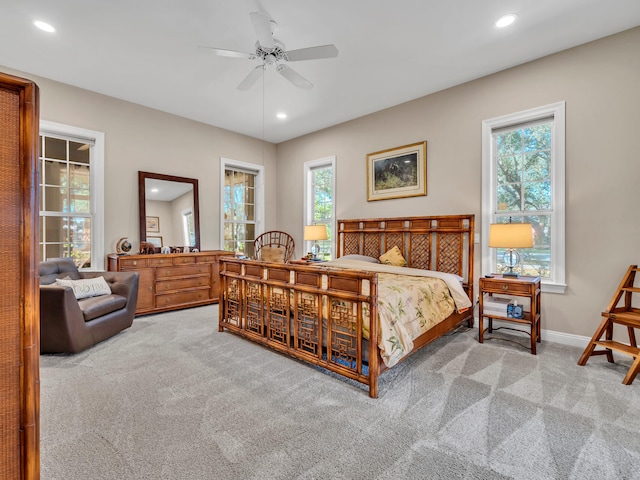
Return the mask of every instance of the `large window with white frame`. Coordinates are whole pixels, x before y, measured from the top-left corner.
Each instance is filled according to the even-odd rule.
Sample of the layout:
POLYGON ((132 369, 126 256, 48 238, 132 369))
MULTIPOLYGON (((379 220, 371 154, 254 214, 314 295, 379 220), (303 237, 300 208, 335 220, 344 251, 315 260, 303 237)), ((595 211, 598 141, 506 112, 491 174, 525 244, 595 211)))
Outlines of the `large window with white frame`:
POLYGON ((264 193, 264 167, 246 163, 223 159, 221 163, 222 191, 221 203, 222 207, 222 224, 221 228, 223 249, 242 254, 250 258, 254 256, 253 245, 255 238, 263 231, 264 193))
POLYGON ((534 235, 534 248, 520 250, 521 260, 517 268, 519 274, 541 276, 544 291, 562 293, 565 287, 565 144, 565 102, 553 104, 488 120, 483 122, 483 199, 482 226, 483 274, 506 271, 501 250, 488 247, 488 233, 490 223, 531 223, 534 235))
POLYGON ((45 260, 50 258, 67 257, 73 259, 79 269, 103 270, 104 266, 104 137, 103 133, 50 122, 42 121, 40 125, 39 187, 40 205, 40 224, 39 233, 40 259, 45 260))
MULTIPOLYGON (((335 157, 333 156, 317 160, 305 162, 304 167, 305 184, 304 200, 304 225, 323 224, 327 226, 327 240, 321 240, 317 242, 320 248, 319 257, 326 261, 335 258, 334 228, 335 224, 335 157)), ((314 242, 305 241, 305 252, 310 252, 314 242)))

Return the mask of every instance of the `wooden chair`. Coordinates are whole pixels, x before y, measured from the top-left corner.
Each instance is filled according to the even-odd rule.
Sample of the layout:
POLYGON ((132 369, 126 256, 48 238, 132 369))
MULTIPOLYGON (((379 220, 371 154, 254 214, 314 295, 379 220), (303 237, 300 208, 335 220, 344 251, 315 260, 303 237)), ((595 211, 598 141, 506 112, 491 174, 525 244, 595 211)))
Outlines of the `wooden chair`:
POLYGON ((632 298, 634 293, 640 293, 640 288, 634 286, 636 272, 640 270, 637 265, 631 265, 627 271, 607 308, 602 314, 604 318, 578 362, 578 365, 584 366, 592 355, 606 355, 609 362, 614 363, 612 351, 614 350, 632 356, 634 360, 622 382, 625 386, 631 384, 640 370, 640 350, 637 345, 635 335, 635 328, 640 328, 640 308, 632 306, 632 298), (615 324, 626 326, 629 339, 629 344, 613 341, 613 328, 615 324), (624 295, 624 304, 618 307, 618 304, 624 295), (604 350, 595 350, 596 346, 604 347, 604 350), (605 340, 601 339, 604 334, 605 340))
POLYGON ((254 257, 261 260, 285 263, 289 262, 293 256, 295 248, 295 244, 293 239, 288 233, 280 231, 268 231, 258 236, 254 242, 254 257))

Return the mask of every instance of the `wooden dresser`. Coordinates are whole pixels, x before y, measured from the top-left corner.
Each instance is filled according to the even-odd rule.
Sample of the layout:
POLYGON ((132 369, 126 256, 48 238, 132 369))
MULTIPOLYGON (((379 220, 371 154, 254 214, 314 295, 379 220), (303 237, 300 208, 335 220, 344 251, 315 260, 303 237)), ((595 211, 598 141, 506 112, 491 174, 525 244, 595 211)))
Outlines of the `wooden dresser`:
POLYGON ((108 271, 137 271, 139 275, 139 290, 136 311, 136 315, 140 315, 209 304, 219 302, 219 271, 218 262, 220 257, 234 254, 230 252, 221 250, 213 250, 200 252, 188 253, 141 255, 142 254, 126 255, 108 254, 108 271))

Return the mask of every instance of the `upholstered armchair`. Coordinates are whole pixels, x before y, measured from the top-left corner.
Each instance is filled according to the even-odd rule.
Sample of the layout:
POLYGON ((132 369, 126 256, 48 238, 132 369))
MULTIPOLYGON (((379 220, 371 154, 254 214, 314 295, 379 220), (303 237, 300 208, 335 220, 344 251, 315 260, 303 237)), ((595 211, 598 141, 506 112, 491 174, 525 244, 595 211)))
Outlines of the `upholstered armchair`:
POLYGON ((95 344, 113 336, 132 325, 135 312, 138 293, 138 272, 79 272, 71 259, 60 258, 41 262, 39 267, 40 277, 40 353, 77 353, 95 344))

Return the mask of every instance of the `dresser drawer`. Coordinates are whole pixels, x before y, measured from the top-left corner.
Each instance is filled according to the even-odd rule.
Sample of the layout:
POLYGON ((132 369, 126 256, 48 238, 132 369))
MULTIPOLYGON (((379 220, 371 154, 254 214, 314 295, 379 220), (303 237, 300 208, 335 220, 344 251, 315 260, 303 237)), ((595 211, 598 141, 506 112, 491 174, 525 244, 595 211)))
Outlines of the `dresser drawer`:
POLYGON ((132 259, 128 258, 120 258, 119 263, 120 269, 131 269, 144 268, 148 266, 148 258, 136 258, 132 259))
POLYGON ((178 292, 170 294, 156 295, 156 308, 168 307, 181 304, 187 304, 208 301, 210 298, 210 291, 207 287, 206 289, 192 290, 185 292, 178 292))
POLYGON ((163 268, 156 268, 156 275, 157 279, 160 279, 172 277, 188 276, 203 275, 203 274, 210 275, 210 266, 207 264, 198 264, 194 265, 174 266, 163 268))
POLYGON ((195 264, 196 262, 196 257, 192 255, 189 255, 185 254, 184 256, 178 255, 173 258, 175 266, 176 265, 195 264))
POLYGON ((173 263, 172 258, 168 257, 151 257, 153 258, 149 258, 149 265, 152 266, 158 267, 163 266, 169 266, 173 265, 173 263))
POLYGON ((210 278, 207 276, 198 276, 200 277, 180 278, 158 281, 156 285, 156 292, 158 293, 176 290, 181 290, 198 287, 210 287, 210 278))
POLYGON ((529 294, 531 291, 530 285, 526 284, 518 283, 513 283, 506 281, 500 281, 482 282, 481 278, 483 292, 486 293, 514 294, 514 295, 521 294, 529 294))

